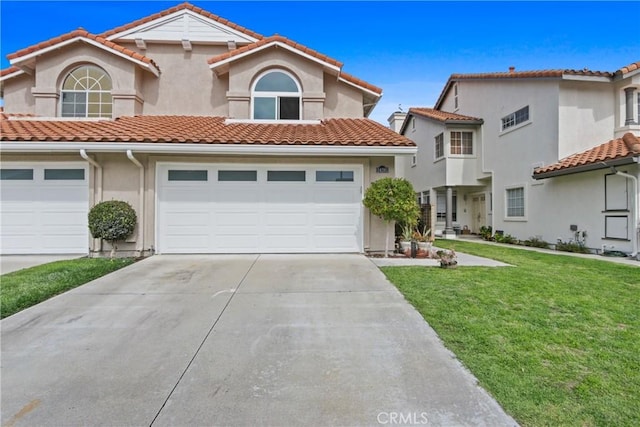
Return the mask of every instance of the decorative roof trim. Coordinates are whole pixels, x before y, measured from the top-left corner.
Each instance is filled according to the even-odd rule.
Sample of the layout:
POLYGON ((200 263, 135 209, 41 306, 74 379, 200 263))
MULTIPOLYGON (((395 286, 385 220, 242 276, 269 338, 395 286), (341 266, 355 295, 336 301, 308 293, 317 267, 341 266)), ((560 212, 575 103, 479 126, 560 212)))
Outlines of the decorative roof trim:
POLYGON ((237 49, 233 51, 227 52, 213 57, 208 60, 210 69, 214 70, 232 62, 269 48, 274 47, 280 47, 311 60, 337 72, 339 72, 343 64, 304 46, 300 45, 281 36, 275 35, 237 49))
POLYGON ((11 66, 9 67, 4 69, 0 71, 0 82, 16 77, 22 74, 25 74, 26 72, 20 68, 15 66, 11 66))
POLYGON ((181 4, 134 21, 104 32, 100 36, 112 40, 122 36, 147 24, 160 19, 184 10, 187 10, 226 26, 247 36, 254 39, 259 40, 263 38, 263 36, 246 28, 225 19, 187 2, 181 4))
POLYGON ((118 45, 101 37, 89 33, 85 30, 79 29, 34 45, 11 54, 6 55, 12 65, 20 64, 39 56, 68 45, 81 41, 94 46, 132 62, 146 69, 158 77, 161 72, 154 61, 136 52, 118 45))

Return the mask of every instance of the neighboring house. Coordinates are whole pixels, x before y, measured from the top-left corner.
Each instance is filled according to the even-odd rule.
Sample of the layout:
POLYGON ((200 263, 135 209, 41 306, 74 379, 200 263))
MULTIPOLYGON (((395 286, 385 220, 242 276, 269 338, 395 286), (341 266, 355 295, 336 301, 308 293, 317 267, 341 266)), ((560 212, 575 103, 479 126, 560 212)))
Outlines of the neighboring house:
POLYGON ((373 180, 394 175, 394 156, 416 153, 412 141, 367 118, 380 98, 381 89, 343 72, 340 62, 280 36, 265 37, 187 3, 183 4, 95 36, 80 29, 8 55, 11 66, 0 73, 5 108, 0 121, 2 253, 83 253, 107 250, 88 236, 87 212, 97 202, 114 199, 129 201, 138 213, 138 229, 122 249, 139 253, 354 252, 384 249, 384 224, 362 207, 363 192, 373 180))
POLYGON ((399 161, 398 170, 414 184, 421 202, 432 204, 436 231, 454 239, 457 229, 466 229, 477 234, 484 225, 523 240, 535 236, 554 244, 559 239, 567 241, 575 237, 575 231, 586 231, 588 247, 600 250, 615 250, 631 253, 638 251, 638 189, 633 178, 639 175, 637 138, 640 133, 640 61, 613 72, 599 72, 584 70, 515 71, 479 74, 452 74, 433 108, 411 108, 398 129, 398 123, 404 112, 390 116, 390 126, 418 144, 418 154, 399 161), (631 176, 613 175, 610 165, 631 176))

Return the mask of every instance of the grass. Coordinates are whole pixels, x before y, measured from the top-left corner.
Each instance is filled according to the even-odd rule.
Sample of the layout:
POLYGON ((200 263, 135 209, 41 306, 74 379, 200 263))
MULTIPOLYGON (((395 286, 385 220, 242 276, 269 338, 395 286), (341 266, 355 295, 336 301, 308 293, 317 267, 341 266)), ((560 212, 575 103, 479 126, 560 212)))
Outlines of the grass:
POLYGON ((522 426, 640 426, 640 309, 640 268, 597 260, 527 251, 520 249, 465 242, 439 241, 437 246, 507 262, 514 267, 459 267, 453 271, 433 267, 384 267, 383 271, 437 332, 443 341, 473 373, 479 381, 522 426))
POLYGON ((1 319, 9 316, 59 294, 126 266, 135 261, 130 259, 80 258, 72 260, 58 261, 13 272, 0 276, 0 309, 1 319))

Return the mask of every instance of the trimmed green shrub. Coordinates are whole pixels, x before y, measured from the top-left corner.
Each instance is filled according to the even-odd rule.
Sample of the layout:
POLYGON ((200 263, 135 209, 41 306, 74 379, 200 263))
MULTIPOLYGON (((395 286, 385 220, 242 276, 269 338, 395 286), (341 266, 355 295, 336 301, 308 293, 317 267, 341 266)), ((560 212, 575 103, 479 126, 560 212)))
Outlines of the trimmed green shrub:
POLYGON ((531 237, 522 243, 526 246, 533 247, 549 249, 549 243, 543 240, 536 237, 531 237))
POLYGON ((129 203, 122 201, 112 200, 96 204, 90 211, 88 217, 89 227, 91 234, 94 238, 99 238, 105 240, 112 245, 111 258, 114 258, 117 248, 116 243, 127 239, 134 231, 137 221, 136 212, 129 203))

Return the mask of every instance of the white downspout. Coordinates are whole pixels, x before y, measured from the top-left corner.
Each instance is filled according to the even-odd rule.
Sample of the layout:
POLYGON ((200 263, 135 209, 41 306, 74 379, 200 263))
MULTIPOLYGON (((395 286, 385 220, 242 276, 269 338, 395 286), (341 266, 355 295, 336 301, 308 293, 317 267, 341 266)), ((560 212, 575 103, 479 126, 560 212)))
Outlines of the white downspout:
MULTIPOLYGON (((102 166, 93 159, 87 154, 85 149, 80 149, 80 156, 91 165, 96 168, 96 172, 95 179, 94 188, 91 192, 90 197, 90 204, 92 207, 96 204, 102 201, 103 193, 103 171, 102 166), (96 194, 96 186, 97 188, 97 197, 96 194)), ((98 239, 91 239, 91 244, 90 250, 95 251, 98 243, 98 239)))
POLYGON ((127 150, 126 154, 129 160, 135 164, 139 169, 139 214, 138 227, 137 250, 142 257, 144 250, 144 214, 145 216, 144 209, 145 205, 144 200, 145 196, 144 187, 144 178, 145 172, 144 167, 134 156, 131 150, 127 150))
POLYGON ((638 232, 640 225, 638 222, 638 209, 638 179, 636 176, 626 173, 615 170, 615 174, 626 178, 632 180, 634 185, 633 192, 633 213, 632 211, 634 228, 633 247, 633 252, 630 256, 634 259, 638 254, 638 232))

